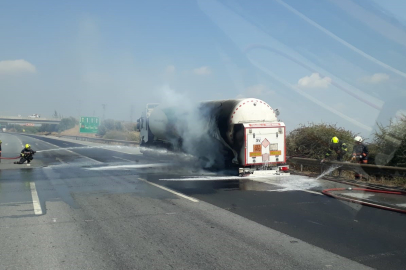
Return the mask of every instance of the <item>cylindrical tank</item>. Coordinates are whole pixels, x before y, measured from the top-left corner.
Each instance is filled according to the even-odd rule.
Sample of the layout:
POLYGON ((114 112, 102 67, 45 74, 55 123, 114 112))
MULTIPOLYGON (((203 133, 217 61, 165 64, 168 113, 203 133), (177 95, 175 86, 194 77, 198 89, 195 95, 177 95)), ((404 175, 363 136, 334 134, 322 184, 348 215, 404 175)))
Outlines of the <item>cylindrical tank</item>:
POLYGON ((239 153, 244 142, 243 129, 242 124, 247 123, 270 122, 276 122, 277 118, 276 114, 272 107, 265 102, 261 100, 253 98, 240 99, 201 102, 194 106, 188 106, 188 104, 179 104, 179 106, 158 106, 152 112, 149 118, 149 129, 154 136, 154 140, 164 141, 173 144, 182 144, 197 145, 206 142, 205 149, 196 150, 200 153, 205 153, 206 148, 208 147, 207 136, 214 138, 224 147, 231 151, 235 159, 239 153))

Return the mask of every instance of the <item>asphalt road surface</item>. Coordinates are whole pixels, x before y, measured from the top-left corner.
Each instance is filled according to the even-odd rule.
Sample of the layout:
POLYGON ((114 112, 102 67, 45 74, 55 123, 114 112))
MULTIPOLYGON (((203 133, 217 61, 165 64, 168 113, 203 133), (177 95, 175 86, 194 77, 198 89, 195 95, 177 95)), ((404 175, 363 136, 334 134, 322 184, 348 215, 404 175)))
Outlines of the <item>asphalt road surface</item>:
POLYGON ((33 136, 0 133, 3 148, 2 157, 16 157, 27 142, 38 152, 30 166, 12 164, 15 160, 2 159, 0 165, 0 269, 368 269, 404 269, 406 264, 406 215, 343 202, 321 195, 321 189, 335 184, 297 176, 276 179, 255 181, 198 170, 193 157, 156 152, 141 154, 138 148, 111 147, 95 148, 64 140, 33 136))

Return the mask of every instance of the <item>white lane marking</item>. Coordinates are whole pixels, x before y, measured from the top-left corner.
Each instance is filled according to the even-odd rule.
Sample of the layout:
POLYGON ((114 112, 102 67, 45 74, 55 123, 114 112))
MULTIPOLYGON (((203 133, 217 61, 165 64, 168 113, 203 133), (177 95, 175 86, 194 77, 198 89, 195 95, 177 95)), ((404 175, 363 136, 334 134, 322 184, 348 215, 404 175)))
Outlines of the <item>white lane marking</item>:
POLYGON ((77 153, 67 149, 65 149, 51 143, 45 141, 41 141, 44 142, 57 148, 58 149, 62 150, 67 151, 74 154, 82 157, 91 160, 100 164, 104 163, 97 160, 91 158, 77 153))
POLYGON ((313 194, 320 195, 324 196, 324 194, 316 191, 308 190, 298 190, 301 191, 313 194))
POLYGON ((404 204, 396 204, 397 206, 406 207, 406 203, 402 203, 404 204))
POLYGON ((35 184, 34 182, 30 182, 30 188, 32 197, 32 201, 35 215, 42 215, 43 213, 40 203, 40 202, 36 188, 35 184))
POLYGON ((127 161, 134 162, 134 161, 127 159, 115 156, 111 156, 114 158, 123 160, 127 161))
POLYGON ((184 198, 193 202, 199 202, 198 200, 192 197, 190 197, 180 193, 173 190, 157 184, 151 182, 142 178, 137 178, 140 180, 144 182, 159 188, 174 194, 180 197, 184 198))
POLYGON ((107 166, 90 168, 86 168, 86 170, 107 170, 122 169, 141 168, 146 168, 161 167, 165 167, 171 165, 169 164, 164 164, 158 163, 156 164, 143 164, 125 165, 121 165, 107 166))
POLYGON ((113 151, 119 153, 123 153, 133 155, 143 155, 140 153, 132 153, 120 150, 121 151, 116 150, 111 147, 104 145, 91 145, 80 143, 80 141, 76 140, 58 139, 61 141, 66 141, 82 145, 87 146, 91 148, 102 149, 113 151))

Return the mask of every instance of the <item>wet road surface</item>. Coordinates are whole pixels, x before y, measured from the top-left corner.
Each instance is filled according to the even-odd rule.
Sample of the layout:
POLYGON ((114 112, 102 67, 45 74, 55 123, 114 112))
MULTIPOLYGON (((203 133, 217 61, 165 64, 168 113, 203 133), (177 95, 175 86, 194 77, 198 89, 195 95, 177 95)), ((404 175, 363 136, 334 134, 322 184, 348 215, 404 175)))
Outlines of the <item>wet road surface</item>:
POLYGON ((366 266, 381 269, 403 269, 406 262, 406 215, 343 202, 319 194, 320 189, 337 184, 325 183, 323 187, 313 179, 296 176, 264 182, 223 176, 210 172, 199 172, 187 158, 158 153, 145 155, 135 152, 131 154, 114 147, 109 149, 91 148, 75 143, 48 138, 23 136, 3 133, 0 138, 3 142, 3 156, 15 156, 21 149, 21 144, 29 143, 38 151, 31 166, 11 164, 13 161, 3 160, 0 164, 0 258, 2 269, 227 269, 362 269, 366 266))

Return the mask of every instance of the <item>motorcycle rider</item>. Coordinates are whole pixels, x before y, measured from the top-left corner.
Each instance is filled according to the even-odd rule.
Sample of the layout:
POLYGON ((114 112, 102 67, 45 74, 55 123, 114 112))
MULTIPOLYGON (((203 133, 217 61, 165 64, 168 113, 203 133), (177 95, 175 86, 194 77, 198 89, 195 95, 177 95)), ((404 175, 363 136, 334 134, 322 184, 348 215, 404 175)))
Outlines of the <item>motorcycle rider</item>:
POLYGON ((21 152, 20 157, 21 157, 19 161, 18 162, 14 162, 14 164, 21 164, 25 163, 26 160, 28 164, 33 160, 33 155, 37 152, 33 150, 32 150, 30 145, 28 144, 26 144, 24 149, 21 152))

